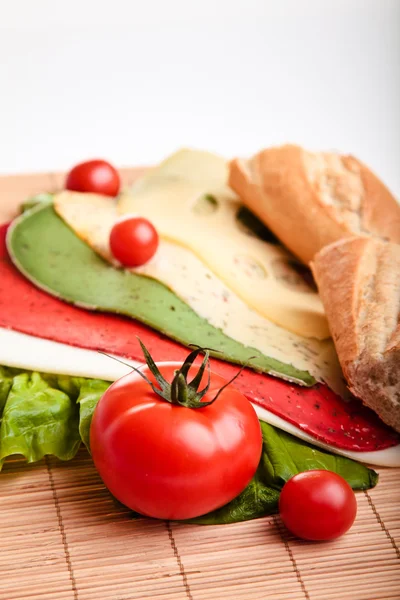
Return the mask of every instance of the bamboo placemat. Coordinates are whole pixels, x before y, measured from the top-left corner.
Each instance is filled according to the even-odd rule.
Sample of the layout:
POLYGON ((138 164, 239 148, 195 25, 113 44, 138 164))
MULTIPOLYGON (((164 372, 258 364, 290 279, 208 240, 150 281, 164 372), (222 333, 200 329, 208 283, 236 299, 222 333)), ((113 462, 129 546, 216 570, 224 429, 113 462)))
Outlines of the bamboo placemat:
MULTIPOLYGON (((18 458, 6 462, 0 477, 0 600, 7 600, 193 600, 400 600, 400 469, 380 469, 380 482, 375 489, 357 494, 358 514, 355 524, 348 534, 333 543, 304 543, 289 534, 276 516, 239 524, 219 526, 198 526, 131 518, 130 512, 115 501, 104 487, 87 452, 82 448, 74 460, 64 463, 50 458, 30 466, 18 458)), ((0 177, 0 222, 7 221, 27 196, 40 191, 58 189, 62 182, 62 174, 0 177)), ((132 181, 139 171, 127 168, 123 173, 126 182, 132 181)))
POLYGON ((278 517, 269 517, 240 524, 217 526, 198 526, 131 518, 130 512, 115 501, 104 487, 87 452, 82 449, 74 460, 64 464, 51 457, 32 466, 18 459, 7 461, 0 476, 0 599, 5 600, 127 600, 150 598, 154 600, 218 600, 222 599, 267 600, 387 600, 400 598, 400 469, 381 469, 379 486, 372 491, 357 494, 358 514, 355 524, 348 534, 334 543, 308 543, 297 540, 286 532, 278 517))

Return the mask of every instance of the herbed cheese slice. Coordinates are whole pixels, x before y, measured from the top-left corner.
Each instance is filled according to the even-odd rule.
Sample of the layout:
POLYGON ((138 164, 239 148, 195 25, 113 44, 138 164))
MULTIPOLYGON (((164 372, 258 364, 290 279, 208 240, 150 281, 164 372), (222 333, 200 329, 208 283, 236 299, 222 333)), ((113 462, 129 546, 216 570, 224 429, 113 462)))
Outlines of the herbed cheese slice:
POLYGON ((240 226, 237 216, 241 206, 240 200, 227 186, 227 162, 222 158, 206 152, 190 150, 180 150, 137 181, 129 191, 121 196, 118 206, 120 214, 137 213, 151 220, 162 237, 175 242, 189 249, 218 277, 250 307, 266 318, 278 325, 304 337, 324 339, 330 335, 322 304, 316 292, 307 286, 290 265, 292 258, 282 247, 267 242, 250 235, 240 226))
MULTIPOLYGON (((199 315, 226 335, 248 347, 255 348, 265 355, 310 373, 316 380, 326 382, 328 386, 341 395, 346 394, 343 378, 332 340, 307 339, 282 328, 250 308, 192 252, 186 248, 170 241, 161 239, 157 253, 148 263, 131 271, 157 280, 167 286, 199 315)), ((109 242, 111 228, 119 218, 115 205, 108 197, 64 191, 54 196, 54 207, 56 211, 78 236, 82 239, 96 252, 108 261, 118 266, 110 251, 109 242)))

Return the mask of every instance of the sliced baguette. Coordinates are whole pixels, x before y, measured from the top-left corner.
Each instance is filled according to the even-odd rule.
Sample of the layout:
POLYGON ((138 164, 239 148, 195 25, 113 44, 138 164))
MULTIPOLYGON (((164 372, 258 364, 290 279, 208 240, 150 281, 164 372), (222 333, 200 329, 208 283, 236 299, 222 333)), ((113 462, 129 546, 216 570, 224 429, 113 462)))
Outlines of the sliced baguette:
POLYGON ((374 235, 384 240, 400 243, 400 207, 388 189, 368 168, 355 158, 332 153, 311 153, 293 144, 264 150, 248 160, 235 159, 230 164, 229 185, 240 197, 246 206, 256 214, 294 254, 307 264, 311 261, 315 254, 325 246, 341 238, 356 235, 374 235))
POLYGON ((354 237, 341 240, 324 248, 315 257, 311 266, 324 306, 341 365, 350 391, 378 414, 384 422, 400 431, 400 324, 399 320, 400 302, 400 246, 367 237, 354 237))

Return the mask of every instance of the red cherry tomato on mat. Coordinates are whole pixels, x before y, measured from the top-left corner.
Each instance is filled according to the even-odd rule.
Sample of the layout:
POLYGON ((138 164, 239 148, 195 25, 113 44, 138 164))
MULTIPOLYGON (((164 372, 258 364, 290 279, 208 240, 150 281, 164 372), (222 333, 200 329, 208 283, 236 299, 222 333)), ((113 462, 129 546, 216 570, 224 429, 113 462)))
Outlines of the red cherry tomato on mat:
POLYGON ((158 233, 150 221, 141 217, 130 217, 117 222, 113 227, 110 234, 110 246, 112 253, 117 260, 125 266, 130 267, 134 267, 142 265, 149 261, 155 253, 158 247, 159 241, 158 233))
MULTIPOLYGON (((96 406, 91 426, 90 441, 93 460, 105 484, 116 498, 131 509, 146 516, 163 519, 189 519, 206 513, 224 505, 241 493, 255 473, 261 456, 262 440, 260 425, 255 412, 249 401, 233 387, 226 387, 215 401, 207 406, 194 408, 164 400, 135 371, 112 384, 96 406)), ((221 376, 211 373, 210 389, 197 403, 209 402, 226 382, 221 376)), ((181 363, 158 363, 158 369, 167 382, 172 383, 181 363)), ((141 370, 154 384, 158 385, 147 365, 141 370)), ((196 375, 199 366, 191 368, 189 381, 196 375)), ((203 389, 208 380, 204 375, 199 390, 203 389)))
POLYGON ((103 160, 90 160, 92 161, 83 162, 72 168, 66 179, 65 188, 72 191, 95 193, 114 197, 118 194, 120 187, 120 177, 118 171, 109 163, 103 160))
POLYGON ((325 470, 311 470, 295 475, 285 484, 282 490, 279 501, 279 510, 283 522, 294 535, 307 540, 332 540, 342 535, 348 531, 354 522, 357 511, 357 503, 355 495, 349 484, 338 474, 325 470))

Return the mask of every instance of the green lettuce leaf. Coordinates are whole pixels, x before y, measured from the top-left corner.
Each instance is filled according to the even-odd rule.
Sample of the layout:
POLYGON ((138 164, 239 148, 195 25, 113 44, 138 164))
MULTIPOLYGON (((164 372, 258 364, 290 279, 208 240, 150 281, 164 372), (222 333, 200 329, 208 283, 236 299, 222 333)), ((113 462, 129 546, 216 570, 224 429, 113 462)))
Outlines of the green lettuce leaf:
POLYGON ((80 415, 79 430, 80 436, 90 453, 90 427, 93 414, 97 404, 101 397, 110 385, 109 383, 101 380, 85 380, 80 388, 80 393, 77 401, 80 407, 80 415))
MULTIPOLYGON (((65 392, 53 387, 38 373, 21 373, 14 376, 4 407, 0 429, 0 461, 13 454, 22 454, 28 462, 38 461, 47 454, 52 454, 63 460, 69 460, 75 455, 81 442, 79 431, 79 411, 76 403, 65 392)), ((1 378, 4 386, 5 378, 1 378)))
POLYGON ((2 417, 3 411, 10 391, 12 386, 14 376, 20 372, 19 370, 7 367, 0 366, 0 423, 2 417))
POLYGON ((30 462, 40 460, 45 454, 52 454, 63 460, 69 460, 75 455, 82 440, 89 451, 90 425, 94 410, 99 400, 111 383, 105 381, 43 373, 34 373, 0 366, 0 469, 5 458, 13 454, 21 454, 30 462))

